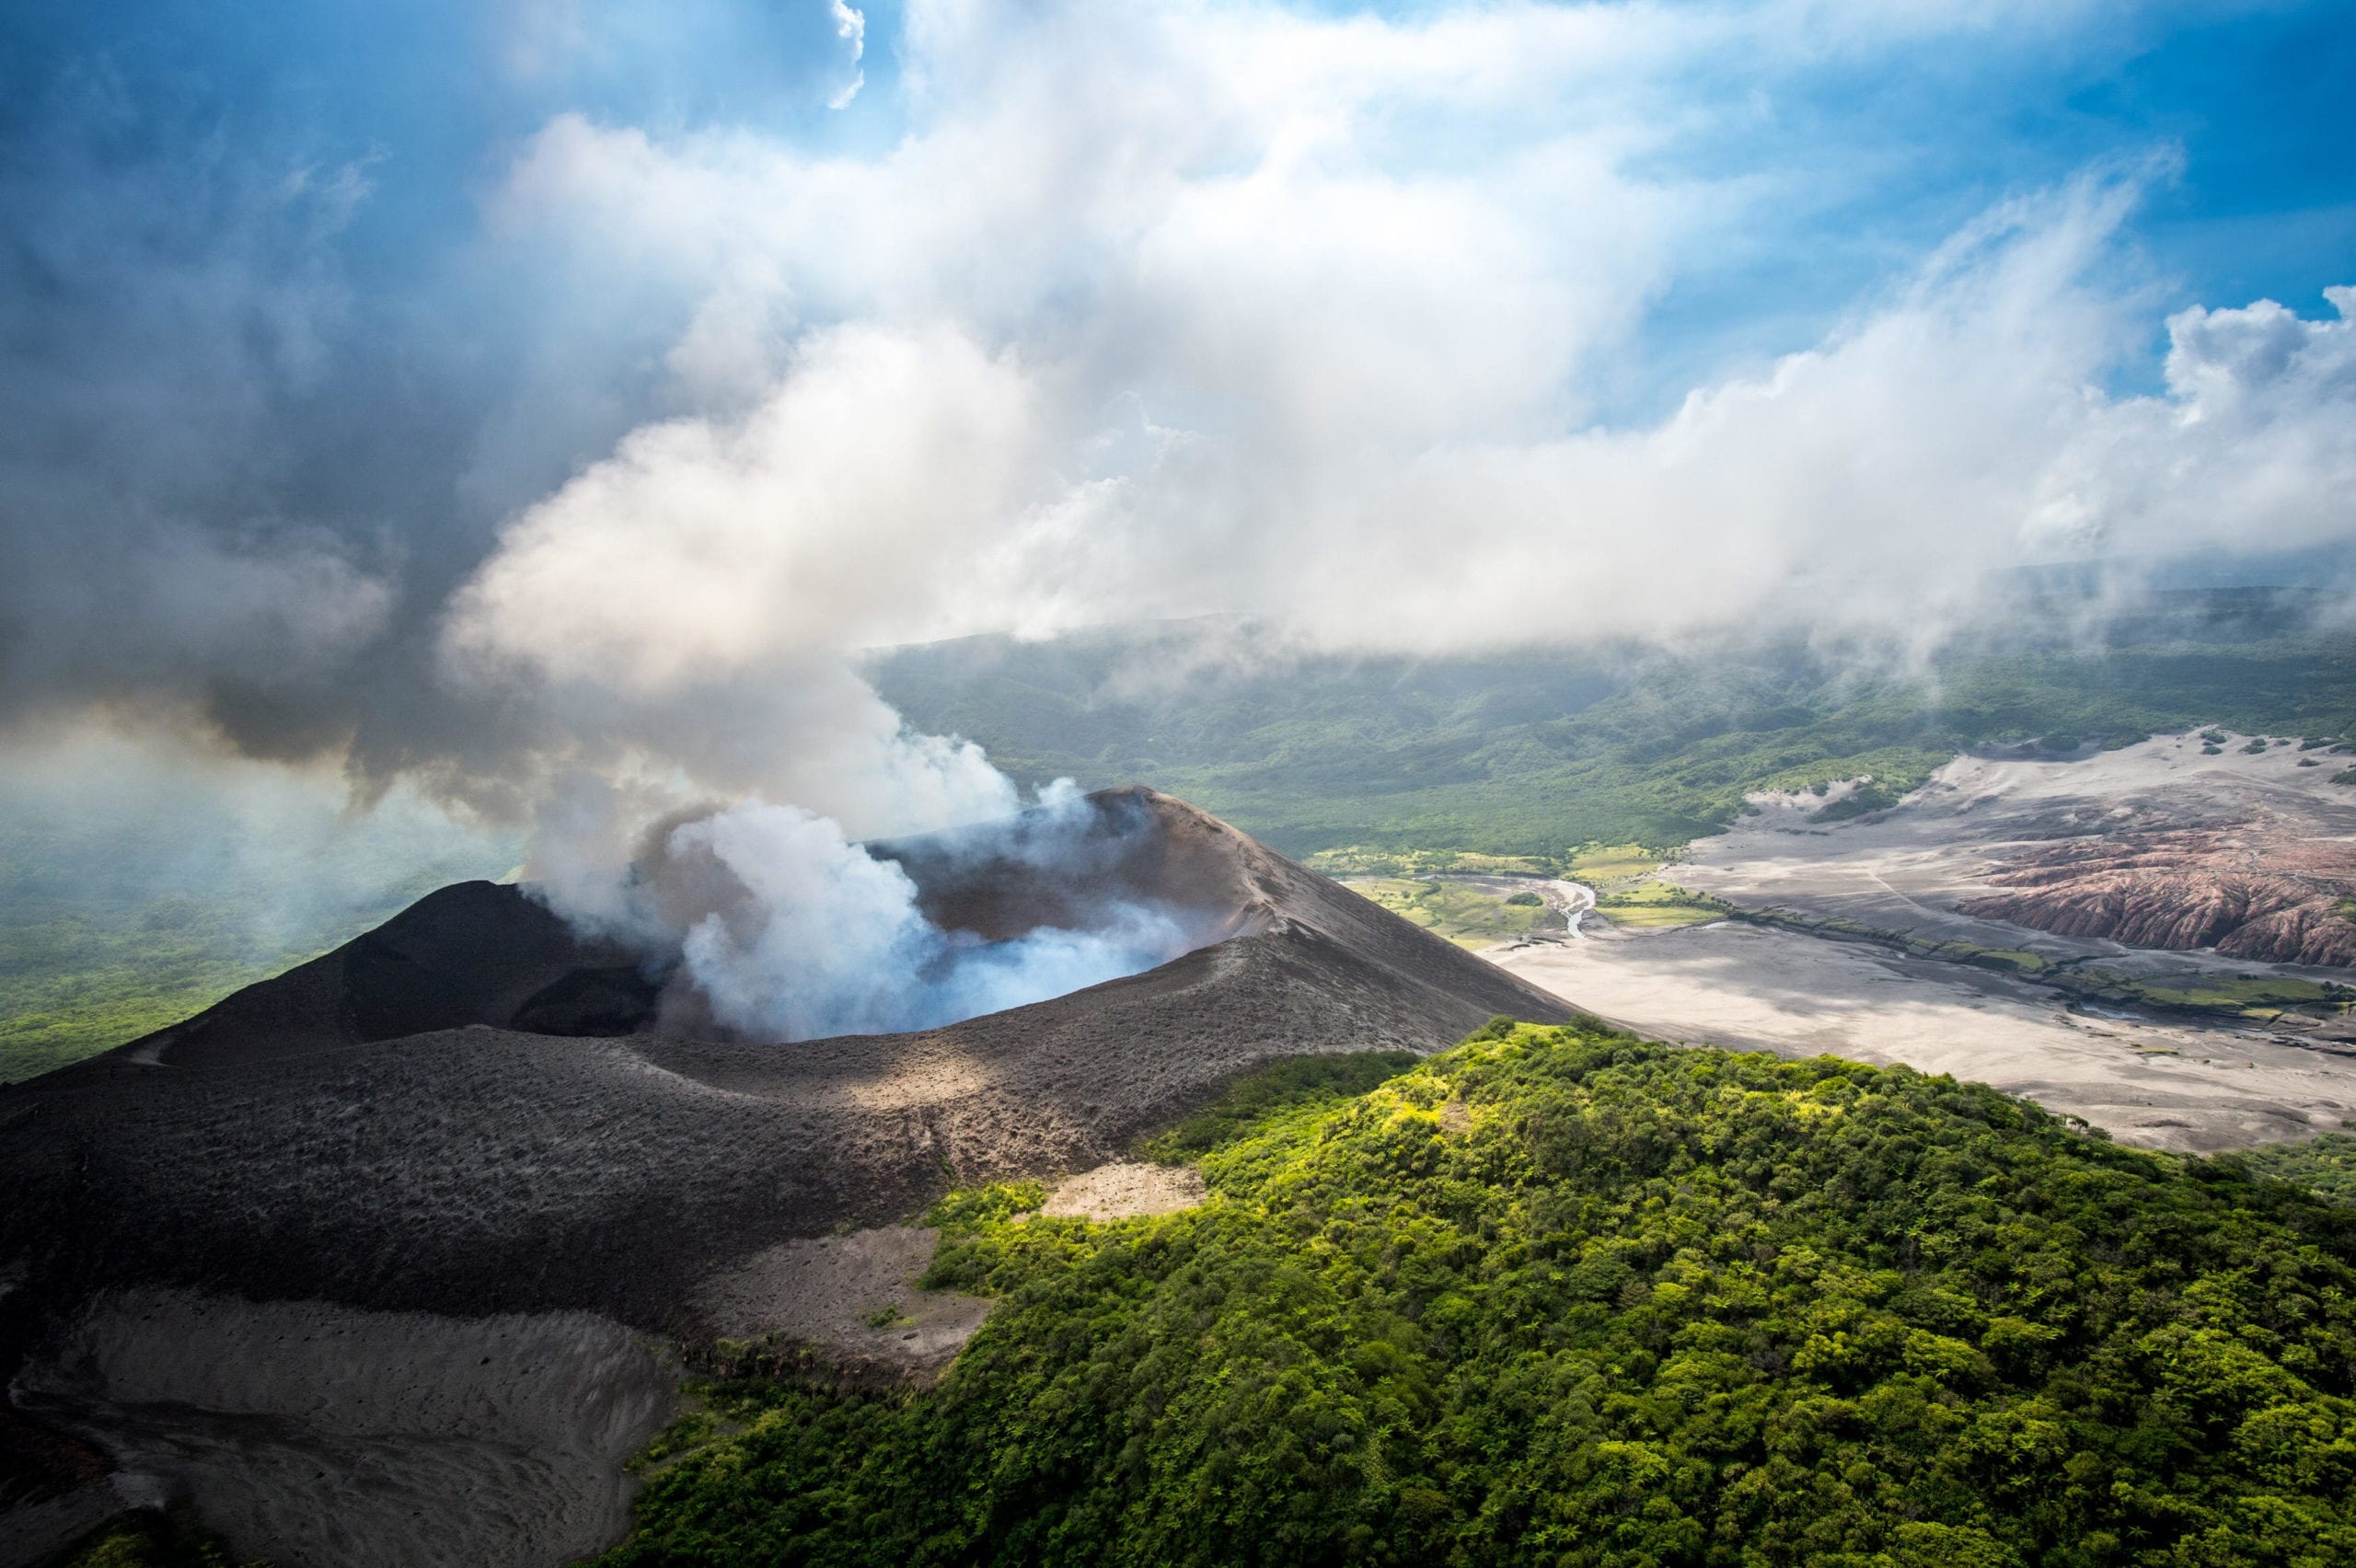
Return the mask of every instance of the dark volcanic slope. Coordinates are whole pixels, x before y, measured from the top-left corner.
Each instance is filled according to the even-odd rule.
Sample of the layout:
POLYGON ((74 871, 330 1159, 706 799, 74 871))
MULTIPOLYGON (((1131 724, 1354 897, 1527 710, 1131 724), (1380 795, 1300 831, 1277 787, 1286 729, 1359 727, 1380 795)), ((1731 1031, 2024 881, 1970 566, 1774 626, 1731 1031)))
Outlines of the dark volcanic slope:
POLYGON ((35 1286, 6 1299, 20 1332, 34 1302, 64 1309, 102 1285, 196 1285, 256 1299, 311 1298, 463 1314, 583 1307, 660 1327, 714 1267, 784 1238, 905 1215, 950 1180, 1093 1165, 1247 1066, 1285 1055, 1449 1043, 1496 1013, 1558 1020, 1561 1003, 1174 801, 1138 790, 1094 797, 1104 848, 1077 889, 1012 861, 988 875, 952 877, 923 841, 893 846, 939 918, 993 935, 1104 896, 1159 896, 1184 906, 1214 942, 1159 969, 1050 1001, 921 1033, 768 1045, 618 1033, 653 1002, 620 954, 579 947, 558 922, 516 892, 479 883, 446 889, 346 948, 110 1055, 0 1093, 0 1264, 35 1286))
POLYGON ((75 1076, 106 1076, 126 1063, 202 1066, 250 1063, 481 1022, 560 1035, 624 1034, 652 1018, 657 993, 625 950, 578 941, 564 922, 517 887, 472 881, 437 890, 375 930, 271 980, 247 987, 198 1015, 65 1073, 75 1076))

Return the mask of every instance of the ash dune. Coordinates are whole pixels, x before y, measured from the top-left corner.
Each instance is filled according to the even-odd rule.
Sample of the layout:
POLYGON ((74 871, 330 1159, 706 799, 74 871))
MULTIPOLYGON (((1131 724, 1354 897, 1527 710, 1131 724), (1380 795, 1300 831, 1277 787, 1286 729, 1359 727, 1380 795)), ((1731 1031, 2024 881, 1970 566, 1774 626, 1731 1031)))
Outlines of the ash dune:
POLYGON ((2356 842, 2302 835, 2271 814, 2233 826, 2127 834, 2064 843, 2020 853, 1987 879, 2004 891, 1964 901, 1960 911, 2063 936, 2106 939, 2134 946, 2176 950, 2213 949, 2222 956, 2267 962, 2346 967, 2356 963, 2356 926, 2344 912, 2356 894, 2356 842))
MULTIPOLYGON (((775 1043, 654 1032, 662 992, 613 949, 580 940, 521 891, 479 883, 443 890, 358 941, 150 1038, 0 1094, 0 1268, 24 1283, 0 1298, 0 1341, 17 1401, 60 1386, 103 1304, 132 1291, 175 1291, 224 1315, 281 1309, 363 1314, 355 1345, 381 1328, 583 1314, 636 1332, 708 1332, 710 1304, 726 1299, 733 1327, 758 1315, 741 1293, 759 1257, 796 1239, 905 1218, 950 1181, 1087 1170, 1114 1159, 1142 1131, 1177 1117, 1241 1069, 1292 1054, 1448 1045, 1496 1013, 1559 1020, 1563 1003, 1167 797, 1135 789, 1089 798, 1103 833, 1080 885, 1059 885, 1051 863, 977 863, 930 839, 882 847, 907 866, 937 917, 984 940, 1073 912, 1107 893, 1153 897, 1187 912, 1206 944, 1156 969, 1055 999, 919 1032, 775 1043)), ((337 1561, 333 1548, 293 1527, 303 1501, 235 1493, 218 1465, 193 1482, 198 1508, 239 1546, 290 1565, 337 1561)), ((453 1545, 432 1561, 494 1561, 516 1532, 452 1494, 434 1528, 453 1545)), ((410 1451, 411 1433, 380 1431, 311 1444, 320 1508, 354 1481, 354 1452, 410 1451)), ((74 1430, 125 1458, 157 1447, 150 1409, 134 1433, 98 1395, 76 1404, 74 1430)), ((602 1473, 606 1447, 576 1434, 560 1442, 510 1435, 518 1455, 602 1473)), ((535 1523, 530 1539, 576 1541, 607 1495, 592 1475, 568 1485, 581 1501, 564 1521, 535 1523)), ((271 1467, 298 1491, 303 1466, 271 1467)), ((189 1432, 230 1412, 196 1410, 189 1432)), ((136 1337, 115 1313, 105 1332, 136 1337)))
POLYGON ((1959 756, 1897 807, 1828 825, 1813 819, 1814 801, 1764 799, 1762 812, 1719 838, 1699 841, 1675 880, 1749 907, 1774 906, 1889 930, 2034 952, 2053 963, 2098 961, 2143 976, 2268 973, 2320 981, 2345 980, 2329 957, 2348 941, 2338 908, 2356 863, 2356 790, 2331 782, 2336 767, 2301 767, 2302 754, 2281 746, 2253 755, 2235 745, 2207 755, 2197 734, 2164 736, 2073 762, 1959 756))
POLYGON ((595 1551, 628 1526, 630 1490, 622 1464, 671 1417, 678 1367, 645 1338, 585 1312, 502 1315, 463 1321, 422 1313, 373 1313, 316 1302, 259 1304, 182 1290, 102 1292, 12 1385, 12 1399, 48 1423, 100 1439, 128 1472, 167 1494, 195 1494, 213 1526, 236 1541, 264 1543, 275 1561, 335 1562, 341 1568, 401 1568, 405 1563, 563 1562, 595 1551))

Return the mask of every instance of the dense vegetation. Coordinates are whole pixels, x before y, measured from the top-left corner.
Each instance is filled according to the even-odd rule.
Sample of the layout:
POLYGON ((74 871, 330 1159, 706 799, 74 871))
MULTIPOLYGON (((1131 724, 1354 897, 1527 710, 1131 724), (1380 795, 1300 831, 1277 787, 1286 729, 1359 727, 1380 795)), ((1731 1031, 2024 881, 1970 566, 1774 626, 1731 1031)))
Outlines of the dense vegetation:
POLYGON ((27 1078, 172 1023, 199 1010, 230 992, 311 955, 281 951, 199 901, 174 895, 138 908, 0 925, 0 1083, 27 1078))
POLYGON ((2122 1148, 1996 1092, 1900 1069, 1661 1047, 1600 1031, 1500 1024, 1355 1098, 1343 1081, 1278 1080, 1189 1125, 1213 1194, 1197 1211, 1103 1227, 1020 1214, 1037 1189, 985 1191, 949 1206, 935 1282, 998 1292, 1001 1303, 941 1385, 897 1398, 750 1381, 724 1385, 656 1448, 639 1531, 606 1568, 759 1563, 1315 1563, 1811 1564, 1838 1568, 2347 1563, 2356 1553, 2356 1215, 2226 1162, 2189 1161, 2122 1148))
MULTIPOLYGON (((2238 1160, 2257 1174, 2302 1186, 2333 1202, 2356 1207, 2356 1136, 2346 1133, 2328 1133, 2315 1138, 2293 1143, 2260 1146, 2226 1158, 2238 1160)), ((2356 1120, 2344 1124, 2356 1127, 2356 1120)))
POLYGON ((1251 653, 1248 628, 1185 625, 1030 644, 987 638, 895 651, 874 664, 877 686, 919 728, 977 739, 1002 767, 1033 780, 1068 773, 1090 787, 1144 781, 1182 796, 1297 857, 1351 846, 1391 851, 1470 850, 1560 864, 1580 844, 1680 845, 1730 823, 1747 793, 1870 775, 1876 782, 1833 810, 1850 815, 1887 802, 1967 747, 2033 742, 2056 754, 2206 724, 2324 743, 2356 737, 2356 637, 2299 630, 2299 607, 2274 594, 2180 594, 2146 617, 2110 621, 2099 640, 2036 640, 2035 628, 2069 623, 2067 607, 1983 632, 1919 663, 1787 640, 1685 648, 1593 647, 1448 660, 1301 658, 1275 649, 1251 653))

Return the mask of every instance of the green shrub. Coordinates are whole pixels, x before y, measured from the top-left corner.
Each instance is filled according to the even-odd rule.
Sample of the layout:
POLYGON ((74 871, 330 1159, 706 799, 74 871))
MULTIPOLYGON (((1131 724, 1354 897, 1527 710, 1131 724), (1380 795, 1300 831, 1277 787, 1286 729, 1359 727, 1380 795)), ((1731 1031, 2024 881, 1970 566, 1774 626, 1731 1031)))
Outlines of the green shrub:
POLYGON ((2243 1152, 2239 1157, 2248 1170, 2303 1187, 2338 1204, 2356 1205, 2356 1137, 2344 1133, 2329 1133, 2296 1143, 2269 1145, 2243 1152))
MULTIPOLYGON (((162 1514, 142 1511, 110 1521, 57 1559, 49 1560, 58 1568, 235 1568, 237 1562, 215 1536, 162 1514)), ((268 1568, 255 1561, 243 1568, 268 1568)))
POLYGON ((1242 1076, 1224 1086, 1215 1101, 1140 1147, 1140 1154, 1170 1164, 1192 1159, 1249 1134, 1278 1115, 1305 1107, 1323 1106, 1354 1097, 1415 1066, 1421 1058, 1407 1051, 1381 1051, 1284 1058, 1242 1076))

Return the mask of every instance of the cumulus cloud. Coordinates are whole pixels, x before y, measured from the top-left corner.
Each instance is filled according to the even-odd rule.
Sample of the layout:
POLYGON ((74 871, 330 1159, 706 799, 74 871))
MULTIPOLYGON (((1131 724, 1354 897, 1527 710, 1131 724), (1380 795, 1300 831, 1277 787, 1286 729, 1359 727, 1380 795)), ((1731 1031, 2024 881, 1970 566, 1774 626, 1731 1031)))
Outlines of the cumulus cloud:
POLYGON ((2041 511, 2083 523, 2093 542, 2162 551, 2235 544, 2292 550, 2356 536, 2356 288, 2337 285, 2324 291, 2337 319, 2306 319, 2272 300, 2236 308, 2191 307, 2169 317, 2165 394, 2108 404, 2088 418, 2040 476, 2041 511))
MULTIPOLYGON (((744 461, 746 447, 785 454, 774 410, 791 399, 840 397, 794 368, 754 415, 666 427, 661 475, 576 524, 568 491, 520 525, 478 582, 498 582, 533 560, 588 559, 629 513, 629 569, 655 593, 639 624, 697 623, 639 664, 650 675, 721 649, 754 605, 846 643, 1245 608, 1318 645, 1466 649, 1508 640, 1680 629, 1775 616, 1931 631, 1967 612, 1994 575, 2025 563, 2336 537, 2348 532, 2345 447, 2356 396, 2330 356, 2345 324, 2308 322, 2274 305, 2174 317, 2165 390, 2142 397, 2108 391, 2142 352, 2155 315, 2123 235, 2165 160, 2095 172, 1989 210, 1803 350, 1698 387, 1658 421, 1596 426, 1583 418, 1591 367, 1635 326, 1687 213, 1680 194, 1634 181, 1594 142, 1572 135, 1483 168, 1400 169, 1367 156, 1392 102, 1351 102, 1323 78, 1302 125, 1252 95, 1182 117, 1149 94, 1100 107, 1109 122, 1061 149, 1076 201, 1050 212, 1023 183, 947 186, 930 140, 856 167, 731 138, 662 144, 635 133, 557 125, 518 164, 512 200, 595 223, 659 211, 661 236, 767 254, 827 314, 926 320, 944 389, 979 384, 961 366, 997 365, 989 401, 1012 409, 989 464, 969 440, 977 418, 938 423, 939 452, 918 464, 976 505, 920 495, 848 547, 879 566, 863 606, 847 576, 784 571, 820 509, 780 505, 778 474, 818 484, 818 460, 744 461), (725 551, 645 504, 657 490, 730 523, 725 551), (930 243, 915 252, 863 252, 853 215, 930 243), (1493 614, 1499 594, 1560 610, 1543 618, 1493 614), (1090 259, 1082 282, 1031 256, 1090 259), (827 258, 804 255, 807 235, 846 233, 827 258), (1206 147, 1254 147, 1254 155, 1197 166, 1206 147)), ((958 167, 1036 167, 1035 124, 961 77, 958 167), (1008 138, 1009 156, 976 156, 983 134, 1008 138)), ((1487 79, 1443 50, 1441 70, 1461 99, 1487 79)), ((600 634, 581 627, 552 640, 565 660, 586 658, 600 634)), ((844 327, 808 329, 814 363, 835 356, 844 327)), ((1170 39, 1174 80, 1210 70, 1170 39)))
POLYGON ((615 452, 522 515, 453 605, 449 648, 466 674, 513 663, 552 678, 657 698, 788 657, 837 650, 926 624, 898 609, 957 594, 963 541, 984 539, 1046 478, 1035 387, 1011 352, 993 356, 951 328, 914 332, 849 324, 805 336, 776 388, 742 416, 670 420, 633 432, 615 452))

